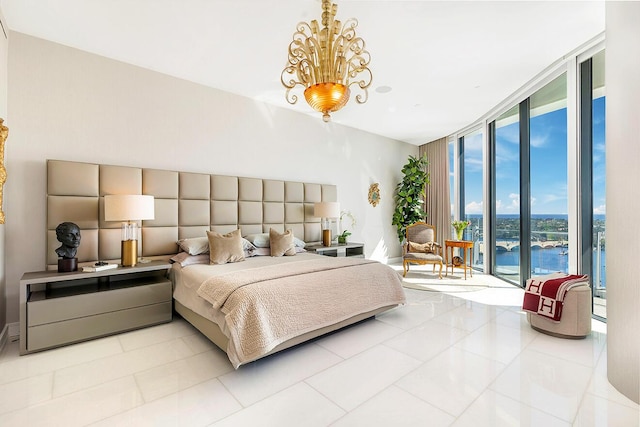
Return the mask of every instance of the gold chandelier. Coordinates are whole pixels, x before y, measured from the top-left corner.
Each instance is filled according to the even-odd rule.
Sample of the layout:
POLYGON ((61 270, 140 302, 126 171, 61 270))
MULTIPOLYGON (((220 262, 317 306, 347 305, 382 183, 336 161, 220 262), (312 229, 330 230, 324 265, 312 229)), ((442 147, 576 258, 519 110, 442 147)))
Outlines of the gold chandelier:
POLYGON ((348 102, 350 95, 350 87, 354 85, 363 92, 355 97, 356 101, 361 104, 368 100, 368 90, 372 80, 372 75, 369 69, 370 55, 366 49, 364 40, 356 36, 355 29, 359 22, 354 18, 350 18, 342 25, 340 21, 334 19, 337 11, 337 5, 327 0, 322 0, 322 30, 315 19, 310 24, 303 22, 299 23, 288 50, 288 63, 281 75, 281 82, 286 88, 286 98, 289 103, 296 104, 298 96, 290 92, 298 85, 305 87, 304 94, 306 100, 313 109, 323 113, 323 120, 327 123, 330 119, 330 112, 338 111, 348 102))

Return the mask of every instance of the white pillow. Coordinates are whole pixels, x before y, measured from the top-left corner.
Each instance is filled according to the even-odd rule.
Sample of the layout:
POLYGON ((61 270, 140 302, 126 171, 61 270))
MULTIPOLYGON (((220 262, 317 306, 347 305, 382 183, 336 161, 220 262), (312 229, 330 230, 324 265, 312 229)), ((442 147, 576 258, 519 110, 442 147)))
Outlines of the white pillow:
MULTIPOLYGON (((258 233, 256 234, 251 234, 244 237, 257 248, 270 248, 269 233, 258 233)), ((303 248, 307 245, 304 241, 294 236, 293 240, 296 247, 303 248)))
POLYGON ((177 243, 181 250, 188 253, 190 255, 197 255, 209 253, 209 242, 207 237, 197 237, 195 238, 190 238, 178 240, 177 243))
MULTIPOLYGON (((210 250, 209 245, 209 241, 208 237, 199 237, 195 238, 180 239, 177 243, 181 250, 191 255, 209 254, 210 250)), ((247 240, 243 238, 242 240, 243 250, 245 252, 245 256, 252 256, 256 248, 252 243, 247 240)))

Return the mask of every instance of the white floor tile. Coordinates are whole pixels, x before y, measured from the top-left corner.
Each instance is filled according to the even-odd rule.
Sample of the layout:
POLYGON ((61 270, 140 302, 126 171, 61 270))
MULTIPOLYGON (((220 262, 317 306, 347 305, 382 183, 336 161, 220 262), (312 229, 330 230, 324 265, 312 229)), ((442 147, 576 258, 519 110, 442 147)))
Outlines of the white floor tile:
POLYGON ((219 377, 220 380, 227 388, 245 407, 254 403, 289 387, 343 360, 334 354, 319 346, 311 344, 309 345, 295 347, 243 366, 238 370, 230 372, 219 377))
POLYGON ((427 426, 431 427, 448 426, 453 422, 454 417, 408 393, 394 386, 391 386, 356 408, 334 423, 331 427, 363 427, 382 426, 405 427, 422 427, 427 426))
POLYGON ((133 377, 126 377, 118 380, 103 384, 93 388, 84 390, 23 409, 5 414, 0 416, 0 423, 3 427, 48 426, 63 426, 67 427, 80 426, 85 426, 102 419, 128 410, 143 403, 142 398, 133 377))
POLYGON ((54 379, 53 396, 57 397, 102 383, 143 371, 191 356, 195 353, 179 338, 174 340, 144 347, 134 350, 106 357, 55 371, 54 379))
POLYGON ((71 345, 42 352, 29 354, 24 356, 20 356, 0 364, 0 384, 14 381, 28 377, 45 373, 52 372, 56 370, 115 354, 122 353, 122 348, 117 337, 114 336, 77 344, 71 345))
POLYGON ((486 390, 452 425, 452 427, 476 427, 480 426, 495 427, 571 427, 571 423, 559 419, 548 414, 517 401, 497 393, 491 390, 486 390))
POLYGON ((232 366, 224 353, 218 350, 199 354, 134 374, 146 403, 154 400, 185 389, 233 370, 232 366))
POLYGON ((518 329, 498 324, 493 322, 480 327, 458 342, 455 346, 461 349, 487 357, 506 364, 514 360, 529 343, 535 338, 538 333, 529 329, 518 329))
POLYGON ((379 345, 340 363, 306 380, 310 385, 346 410, 351 410, 381 391, 406 374, 419 366, 419 361, 393 349, 379 345))
POLYGON ((501 394, 512 398, 568 422, 572 422, 591 378, 593 369, 585 366, 532 350, 528 349, 522 352, 521 356, 505 369, 490 388, 501 394))
POLYGON ((349 358, 403 332, 404 330, 387 324, 376 319, 377 320, 369 320, 324 337, 316 341, 318 345, 334 353, 343 358, 349 358))
POLYGON ((584 398, 577 414, 574 426, 587 427, 596 427, 603 426, 636 427, 640 426, 640 410, 637 408, 633 408, 599 397, 587 393, 584 398))
POLYGON ((528 347, 528 349, 533 350, 587 366, 591 367, 595 367, 599 359, 606 342, 606 335, 595 332, 583 339, 567 339, 555 337, 541 333, 534 339, 528 347))
POLYGON ((460 415, 489 385, 504 369, 505 365, 487 358, 455 348, 450 348, 396 382, 397 386, 409 392, 436 407, 441 409, 454 416, 460 415))
POLYGON ((144 328, 118 335, 120 341, 124 351, 128 351, 156 344, 199 333, 196 329, 183 319, 174 315, 174 320, 170 323, 153 326, 148 328, 144 328))
POLYGON ((495 317, 502 311, 496 307, 469 301, 463 305, 457 307, 438 316, 433 319, 436 322, 443 323, 453 328, 462 329, 471 332, 486 324, 495 317))
POLYGON ((267 427, 318 427, 327 426, 344 414, 344 411, 304 383, 299 383, 291 387, 230 416, 212 425, 216 427, 252 427, 256 426, 267 427))
POLYGON ((2 414, 43 402, 52 398, 52 393, 53 373, 47 373, 0 385, 0 414, 2 414))
POLYGON ((451 346, 467 335, 467 331, 453 327, 431 320, 396 337, 385 342, 386 345, 422 361, 427 361, 451 346))
POLYGON ((92 427, 110 427, 114 426, 121 427, 164 427, 187 426, 191 427, 206 426, 242 409, 242 407, 231 395, 217 379, 213 379, 181 391, 177 392, 106 419, 92 425, 92 427))

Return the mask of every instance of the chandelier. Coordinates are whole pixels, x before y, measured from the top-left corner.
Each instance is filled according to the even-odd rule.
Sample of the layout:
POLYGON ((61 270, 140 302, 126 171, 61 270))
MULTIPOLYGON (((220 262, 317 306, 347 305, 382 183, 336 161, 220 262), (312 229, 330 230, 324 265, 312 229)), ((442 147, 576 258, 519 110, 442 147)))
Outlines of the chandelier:
POLYGON ((299 23, 288 50, 288 63, 281 75, 281 82, 287 88, 285 96, 289 104, 296 104, 298 96, 290 92, 298 85, 304 87, 304 96, 310 106, 323 114, 323 120, 327 123, 330 119, 330 112, 337 111, 347 104, 350 96, 350 87, 355 85, 361 92, 355 98, 358 103, 365 103, 368 98, 367 90, 371 84, 372 75, 369 69, 370 55, 366 49, 364 40, 356 36, 355 29, 359 22, 354 18, 348 19, 344 24, 334 19, 337 11, 337 5, 327 0, 322 0, 322 30, 315 19, 310 24, 303 22, 299 23))

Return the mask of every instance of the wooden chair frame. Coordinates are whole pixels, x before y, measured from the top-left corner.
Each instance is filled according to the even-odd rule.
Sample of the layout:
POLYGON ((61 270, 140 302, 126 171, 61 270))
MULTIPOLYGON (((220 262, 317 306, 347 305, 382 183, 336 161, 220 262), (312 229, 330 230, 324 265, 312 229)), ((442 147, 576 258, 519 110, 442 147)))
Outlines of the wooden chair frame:
MULTIPOLYGON (((422 222, 417 222, 408 226, 405 231, 405 237, 406 241, 403 247, 403 277, 406 277, 410 264, 418 264, 420 265, 433 264, 433 271, 435 274, 435 269, 436 265, 439 265, 439 278, 442 279, 443 255, 442 246, 436 242, 436 230, 433 225, 422 222), (434 254, 439 257, 439 259, 435 258, 429 259, 406 258, 408 251, 408 244, 410 240, 409 236, 415 234, 413 227, 419 227, 431 229, 433 233, 433 242, 436 248, 434 254)), ((413 242, 420 243, 426 243, 429 241, 420 242, 412 239, 413 242)))

